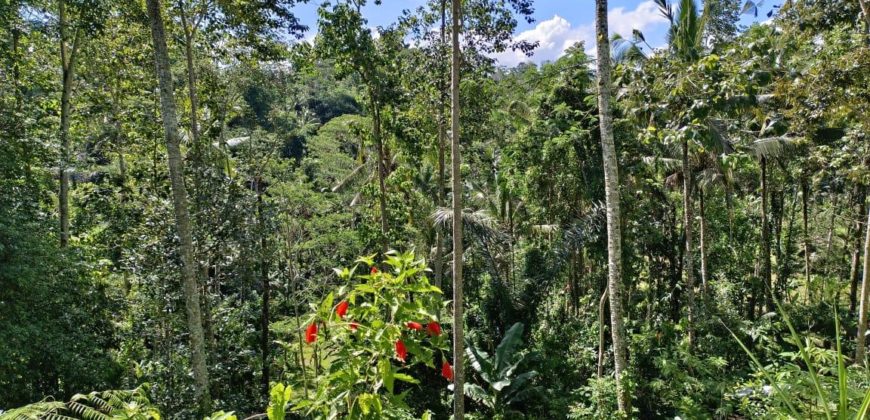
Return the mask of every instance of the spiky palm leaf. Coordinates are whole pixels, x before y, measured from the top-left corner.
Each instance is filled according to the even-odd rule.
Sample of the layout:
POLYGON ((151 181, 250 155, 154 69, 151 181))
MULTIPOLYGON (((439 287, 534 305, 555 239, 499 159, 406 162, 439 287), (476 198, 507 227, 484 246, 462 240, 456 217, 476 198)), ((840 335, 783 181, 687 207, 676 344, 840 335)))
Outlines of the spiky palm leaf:
POLYGON ((642 62, 648 58, 646 56, 637 44, 638 40, 630 40, 625 38, 618 34, 614 34, 611 39, 611 52, 612 60, 617 64, 642 62))

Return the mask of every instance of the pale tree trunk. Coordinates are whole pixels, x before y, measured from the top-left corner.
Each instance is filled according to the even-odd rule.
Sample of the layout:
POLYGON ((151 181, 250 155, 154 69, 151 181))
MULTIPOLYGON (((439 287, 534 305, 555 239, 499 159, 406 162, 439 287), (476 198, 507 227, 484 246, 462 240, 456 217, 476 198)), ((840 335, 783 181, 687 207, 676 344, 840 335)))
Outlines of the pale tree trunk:
POLYGON ((686 283, 687 323, 688 347, 692 348, 694 341, 695 303, 693 252, 693 204, 691 199, 692 185, 692 177, 688 152, 688 140, 683 140, 682 147, 683 200, 684 218, 685 245, 684 262, 683 269, 686 283))
POLYGON ((599 342, 597 368, 597 377, 600 381, 603 375, 604 363, 605 333, 604 322, 606 305, 608 297, 608 289, 605 287, 599 301, 598 315, 599 329, 599 342))
POLYGON ((702 291, 703 295, 702 300, 707 297, 708 291, 708 263, 706 246, 707 248, 707 230, 706 217, 705 198, 703 188, 699 188, 699 201, 700 223, 700 247, 701 269, 702 291))
POLYGON ((596 14, 598 93, 599 116, 606 197, 608 261, 608 284, 611 325, 618 406, 621 414, 631 416, 631 400, 626 388, 624 377, 627 371, 626 356, 626 345, 623 326, 621 224, 618 169, 612 124, 611 101, 611 69, 607 14, 607 0, 596 0, 596 14))
POLYGON ((156 72, 159 84, 161 111, 168 157, 171 186, 177 233, 180 240, 180 252, 182 260, 182 283, 186 306, 187 322, 190 335, 191 361, 195 385, 195 396, 200 414, 209 413, 211 404, 208 373, 206 366, 206 355, 195 260, 187 193, 183 178, 183 159, 181 155, 176 106, 174 100, 173 84, 163 22, 159 0, 147 0, 147 9, 151 27, 155 57, 156 72))
POLYGON ((865 365, 865 353, 867 325, 868 307, 870 296, 870 209, 868 209, 865 233, 863 270, 863 278, 860 297, 859 318, 857 332, 857 346, 855 362, 860 365, 865 365))
POLYGON ((68 244, 70 235, 69 222, 69 188, 70 180, 69 167, 71 151, 69 138, 70 116, 70 103, 75 73, 75 67, 80 38, 80 31, 76 30, 72 44, 68 46, 68 19, 64 0, 59 0, 58 6, 60 41, 60 49, 62 73, 62 86, 60 116, 60 129, 59 134, 61 151, 59 170, 60 185, 59 194, 60 246, 65 248, 68 244))
POLYGON ((463 235, 461 161, 460 132, 460 74, 461 54, 459 40, 461 25, 461 0, 452 0, 451 16, 452 22, 451 39, 452 43, 451 62, 451 158, 452 184, 453 284, 453 303, 454 307, 453 322, 454 408, 454 420, 464 420, 464 302, 462 269, 463 271, 463 235))

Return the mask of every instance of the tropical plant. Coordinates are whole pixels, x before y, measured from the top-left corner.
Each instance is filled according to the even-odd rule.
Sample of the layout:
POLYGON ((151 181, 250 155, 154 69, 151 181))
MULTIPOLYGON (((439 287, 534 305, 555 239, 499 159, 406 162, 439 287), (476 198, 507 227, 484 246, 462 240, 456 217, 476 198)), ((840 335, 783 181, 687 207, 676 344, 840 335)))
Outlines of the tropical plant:
POLYGON ((518 374, 517 370, 527 359, 527 354, 520 351, 524 327, 522 323, 515 323, 506 333, 492 356, 477 346, 473 345, 466 348, 466 354, 471 365, 481 380, 486 383, 485 388, 477 384, 467 382, 464 386, 465 395, 492 410, 496 418, 504 418, 507 414, 515 413, 514 409, 518 404, 527 400, 542 391, 541 387, 533 383, 539 372, 532 370, 518 374))
POLYGON ((770 414, 796 419, 809 418, 819 418, 844 420, 849 419, 863 420, 870 412, 870 393, 867 389, 866 372, 861 368, 846 368, 846 357, 841 346, 839 313, 834 308, 835 334, 835 350, 830 350, 820 346, 817 340, 809 334, 798 334, 789 316, 777 299, 773 301, 789 332, 785 340, 797 348, 797 352, 785 352, 780 355, 788 362, 774 370, 762 364, 752 351, 729 329, 731 334, 751 360, 762 382, 744 386, 734 394, 746 401, 754 398, 764 400, 762 410, 770 414))
POLYGON ((160 420, 160 413, 148 398, 148 385, 143 385, 131 390, 113 390, 74 395, 68 402, 59 402, 46 400, 8 411, 0 414, 0 420, 78 420, 160 420))

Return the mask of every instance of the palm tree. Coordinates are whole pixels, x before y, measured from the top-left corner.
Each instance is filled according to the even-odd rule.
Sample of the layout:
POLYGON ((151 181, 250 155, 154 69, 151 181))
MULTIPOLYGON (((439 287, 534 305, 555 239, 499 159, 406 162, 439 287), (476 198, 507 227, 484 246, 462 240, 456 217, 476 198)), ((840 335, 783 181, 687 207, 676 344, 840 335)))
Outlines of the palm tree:
MULTIPOLYGON (((772 292, 773 288, 772 281, 770 227, 768 213, 768 187, 768 164, 770 160, 780 157, 794 139, 787 137, 766 137, 757 140, 751 145, 760 166, 760 184, 762 200, 761 210, 762 268, 762 278, 764 289, 765 303, 767 310, 773 310, 774 306, 772 292)), ((761 133, 767 132, 770 126, 766 126, 761 129, 761 133)))
POLYGON ((623 320, 624 315, 622 298, 621 221, 618 169, 612 124, 611 97, 611 78, 610 45, 608 39, 607 0, 596 0, 596 13, 598 92, 599 116, 605 184, 605 191, 607 222, 608 265, 608 284, 611 318, 611 331, 612 335, 618 406, 621 413, 626 416, 631 414, 631 401, 625 385, 626 359, 626 344, 624 335, 623 320))
MULTIPOLYGON (((655 0, 660 9, 660 13, 671 23, 667 36, 670 53, 677 59, 685 63, 692 63, 698 60, 703 54, 703 38, 704 18, 699 14, 695 0, 680 0, 680 4, 676 12, 668 0, 655 0)), ((686 284, 687 310, 687 332, 688 344, 691 349, 694 341, 695 293, 693 246, 693 210, 692 195, 693 191, 689 149, 689 137, 683 134, 681 141, 682 155, 681 159, 683 176, 683 204, 685 247, 683 270, 686 284)))

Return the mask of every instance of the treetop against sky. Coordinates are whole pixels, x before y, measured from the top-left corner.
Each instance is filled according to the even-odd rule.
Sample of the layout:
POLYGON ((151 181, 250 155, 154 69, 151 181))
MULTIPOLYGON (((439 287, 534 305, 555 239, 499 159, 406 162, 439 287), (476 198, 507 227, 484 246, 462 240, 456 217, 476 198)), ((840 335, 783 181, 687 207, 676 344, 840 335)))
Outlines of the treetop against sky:
MULTIPOLYGON (((514 66, 522 62, 540 63, 557 59, 573 44, 580 41, 584 42, 588 53, 594 54, 594 2, 587 0, 539 0, 534 3, 534 21, 529 23, 519 18, 515 38, 539 43, 532 56, 528 57, 520 51, 508 51, 495 55, 500 65, 514 66)), ((650 45, 656 48, 665 44, 665 37, 668 26, 667 20, 660 14, 654 0, 617 0, 609 2, 609 23, 611 32, 630 37, 634 29, 640 30, 650 45)), ((363 12, 372 28, 393 24, 404 10, 414 10, 425 4, 427 0, 384 0, 380 6, 370 2, 366 5, 363 12)), ((311 41, 317 34, 317 9, 324 1, 315 0, 296 7, 295 11, 301 22, 310 27, 304 38, 311 41)), ((767 12, 773 9, 773 5, 781 2, 762 3, 757 17, 750 14, 744 15, 740 23, 746 25, 767 20, 767 12)))

